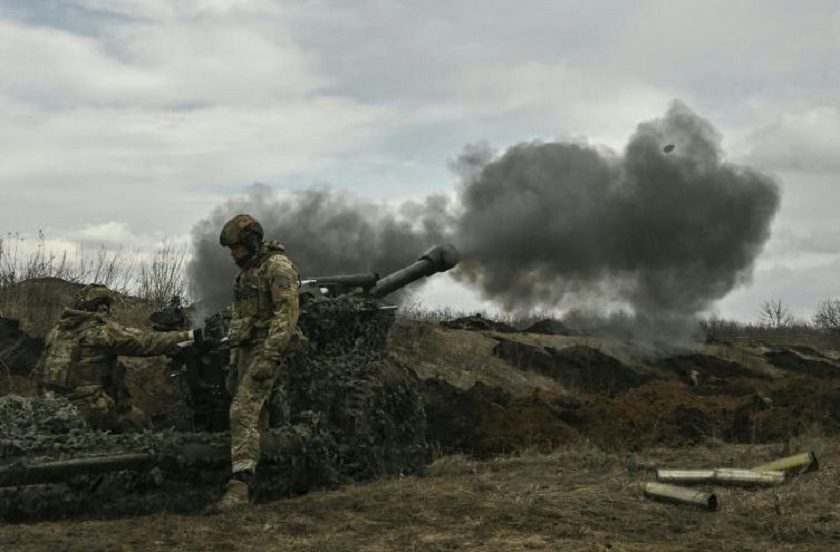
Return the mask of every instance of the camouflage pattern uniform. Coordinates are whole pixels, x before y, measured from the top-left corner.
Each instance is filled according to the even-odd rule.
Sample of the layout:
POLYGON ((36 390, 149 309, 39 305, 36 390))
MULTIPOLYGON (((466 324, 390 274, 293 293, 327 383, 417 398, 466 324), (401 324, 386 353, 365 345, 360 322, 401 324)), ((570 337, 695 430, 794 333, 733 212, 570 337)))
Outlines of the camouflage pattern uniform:
POLYGON ((264 408, 274 388, 281 401, 285 398, 281 375, 284 366, 283 354, 293 340, 299 339, 297 324, 299 313, 298 293, 299 279, 296 268, 281 244, 273 241, 263 243, 252 259, 242 270, 235 281, 230 334, 231 363, 228 381, 233 398, 230 409, 233 472, 254 472, 260 456, 260 430, 266 419, 264 408))
POLYGON ((46 337, 46 347, 34 371, 35 382, 41 395, 59 395, 68 397, 91 427, 99 430, 137 429, 144 424, 144 415, 131 405, 124 377, 124 368, 118 363, 118 356, 154 356, 167 353, 175 349, 177 344, 191 339, 189 331, 164 332, 148 331, 127 327, 112 319, 106 309, 100 307, 106 303, 110 307, 110 296, 105 286, 94 285, 84 288, 72 308, 65 308, 57 324, 46 337), (97 301, 91 302, 91 296, 98 297, 97 301))
POLYGON ((266 405, 273 395, 284 402, 285 392, 283 373, 285 367, 284 356, 301 337, 297 324, 299 313, 299 276, 296 268, 280 243, 272 241, 263 242, 263 227, 249 215, 236 216, 225 224, 220 234, 220 245, 230 248, 231 254, 241 270, 235 281, 229 340, 231 355, 228 378, 229 389, 233 397, 230 409, 232 477, 228 481, 224 495, 209 510, 210 514, 227 511, 247 505, 250 497, 249 487, 260 457, 260 435, 268 420, 266 405))

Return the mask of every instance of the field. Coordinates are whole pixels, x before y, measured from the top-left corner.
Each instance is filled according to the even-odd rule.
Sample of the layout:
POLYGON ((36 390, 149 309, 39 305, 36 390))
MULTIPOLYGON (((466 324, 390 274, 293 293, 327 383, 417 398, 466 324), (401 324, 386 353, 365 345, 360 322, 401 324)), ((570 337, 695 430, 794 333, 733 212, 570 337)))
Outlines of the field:
MULTIPOLYGON (((457 321, 402 320, 391 338, 391 352, 417 371, 428 419, 429 460, 426 475, 386 478, 257 503, 248 511, 210 516, 189 508, 161 509, 136 515, 79 512, 57 519, 0 524, 0 550, 372 550, 654 550, 835 550, 840 544, 840 488, 837 459, 840 448, 840 354, 833 346, 784 339, 720 339, 678 348, 655 342, 642 343, 546 328, 518 331, 473 316, 457 321), (711 512, 687 505, 658 502, 644 497, 642 490, 658 468, 752 467, 786 455, 814 451, 820 468, 773 487, 700 486, 717 494, 721 509, 711 512)), ((5 368, 0 383, 0 394, 31 395, 32 389, 20 367, 32 360, 38 344, 9 323, 4 328, 0 352, 5 368)), ((163 408, 173 391, 161 373, 128 363, 134 398, 148 411, 163 408)))
POLYGON ((709 445, 678 449, 651 449, 641 456, 610 454, 588 446, 562 447, 548 454, 526 452, 479 462, 460 455, 441 457, 431 464, 428 476, 375 481, 254 506, 247 512, 217 516, 158 514, 112 520, 66 521, 0 525, 0 550, 84 550, 88 551, 153 550, 293 550, 297 551, 484 550, 654 551, 727 550, 737 551, 836 550, 840 542, 840 492, 836 461, 840 441, 805 438, 796 445, 814 450, 824 462, 818 472, 802 475, 783 486, 771 489, 717 488, 721 509, 713 513, 686 506, 654 502, 642 497, 640 487, 650 474, 636 469, 635 460, 671 467, 715 466, 721 463, 748 466, 773 458, 784 452, 779 445, 709 445))

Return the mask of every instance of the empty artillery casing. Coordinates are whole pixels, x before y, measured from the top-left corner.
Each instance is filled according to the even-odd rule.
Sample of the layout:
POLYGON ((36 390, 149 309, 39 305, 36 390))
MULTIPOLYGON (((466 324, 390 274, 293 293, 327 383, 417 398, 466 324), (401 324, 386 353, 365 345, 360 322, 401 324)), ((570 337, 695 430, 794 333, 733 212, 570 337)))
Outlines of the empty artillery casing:
POLYGON ((703 483, 719 483, 735 485, 774 485, 784 482, 785 474, 781 471, 760 471, 747 469, 727 468, 718 468, 714 469, 694 470, 657 470, 657 479, 662 482, 690 484, 703 483))
POLYGON ((804 473, 812 471, 816 471, 819 467, 819 463, 814 452, 811 451, 778 459, 774 461, 753 468, 754 471, 777 471, 799 473, 804 473))
POLYGON ((666 484, 653 482, 645 484, 644 495, 650 498, 671 502, 690 504, 704 508, 710 511, 716 511, 718 508, 718 502, 715 494, 701 491, 694 489, 666 484))

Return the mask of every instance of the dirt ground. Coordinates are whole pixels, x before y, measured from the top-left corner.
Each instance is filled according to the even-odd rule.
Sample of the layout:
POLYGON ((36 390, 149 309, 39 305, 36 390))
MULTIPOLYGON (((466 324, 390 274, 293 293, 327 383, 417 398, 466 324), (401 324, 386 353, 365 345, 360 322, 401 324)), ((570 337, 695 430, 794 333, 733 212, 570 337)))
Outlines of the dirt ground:
MULTIPOLYGON (((0 524, 0 550, 264 550, 339 551, 362 550, 654 550, 835 550, 840 548, 840 359, 838 352, 767 343, 710 343, 689 349, 665 350, 588 336, 525 334, 423 324, 399 328, 394 334, 393 351, 418 371, 428 420, 429 467, 427 476, 387 479, 258 504, 244 512, 218 516, 166 513, 102 520, 80 512, 70 520, 0 524), (642 485, 653 477, 650 468, 751 467, 775 458, 812 450, 820 460, 820 469, 771 488, 701 487, 718 495, 721 509, 712 513, 689 506, 655 502, 642 496, 642 485)), ((152 414, 174 403, 174 392, 163 372, 128 365, 137 404, 152 414)), ((8 371, 0 380, 0 393, 31 394, 26 378, 8 371)))

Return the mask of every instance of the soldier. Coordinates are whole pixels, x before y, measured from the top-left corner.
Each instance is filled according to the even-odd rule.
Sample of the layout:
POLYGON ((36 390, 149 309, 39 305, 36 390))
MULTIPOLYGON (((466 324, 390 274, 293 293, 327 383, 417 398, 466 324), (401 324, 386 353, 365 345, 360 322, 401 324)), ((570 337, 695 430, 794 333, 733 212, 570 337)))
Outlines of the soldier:
POLYGON ((62 312, 58 323, 47 336, 45 350, 35 368, 34 375, 39 394, 46 396, 60 395, 68 397, 91 427, 100 430, 128 431, 141 429, 147 425, 145 415, 131 404, 124 377, 124 368, 118 363, 118 356, 156 356, 176 350, 179 344, 188 345, 196 338, 194 330, 168 332, 146 331, 125 326, 110 317, 113 295, 103 284, 91 284, 80 290, 73 304, 62 312))
POLYGON ((232 474, 224 495, 215 506, 216 511, 229 510, 249 503, 249 489, 260 455, 260 431, 267 421, 266 404, 273 391, 284 401, 285 390, 280 376, 284 366, 284 358, 302 337, 297 327, 299 313, 299 277, 296 267, 281 244, 275 241, 263 241, 263 227, 249 215, 241 214, 236 216, 225 224, 220 235, 220 245, 230 248, 230 254, 241 270, 235 279, 229 341, 231 349, 228 383, 233 399, 230 407, 232 474))

